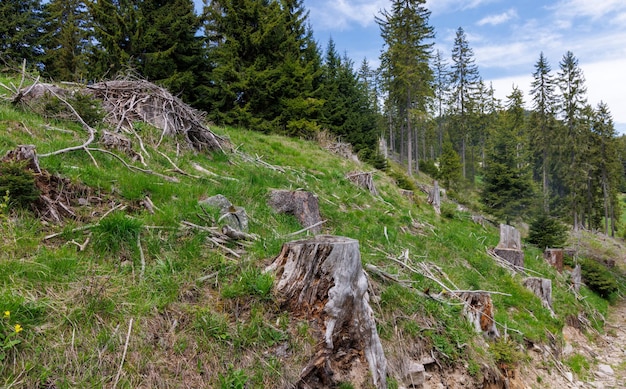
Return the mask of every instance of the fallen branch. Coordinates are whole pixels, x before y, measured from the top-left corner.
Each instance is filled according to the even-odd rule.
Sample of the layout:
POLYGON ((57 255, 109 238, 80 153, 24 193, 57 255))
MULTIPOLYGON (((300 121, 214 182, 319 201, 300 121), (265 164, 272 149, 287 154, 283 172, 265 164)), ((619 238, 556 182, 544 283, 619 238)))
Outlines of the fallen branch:
POLYGON ((133 323, 133 319, 132 317, 129 321, 129 325, 126 339, 125 343, 122 357, 114 383, 113 387, 114 389, 116 388, 120 378, 127 351, 131 333, 133 323))
POLYGON ((149 169, 145 169, 129 164, 116 154, 108 150, 97 148, 86 148, 86 150, 92 151, 96 151, 108 154, 119 160, 125 167, 132 171, 136 171, 151 175, 154 175, 163 179, 167 181, 176 183, 180 182, 178 178, 169 176, 153 171, 149 169))
POLYGON ((291 237, 295 236, 299 234, 315 228, 323 224, 328 221, 327 220, 323 220, 318 222, 304 228, 295 232, 293 232, 283 236, 284 237, 291 237))

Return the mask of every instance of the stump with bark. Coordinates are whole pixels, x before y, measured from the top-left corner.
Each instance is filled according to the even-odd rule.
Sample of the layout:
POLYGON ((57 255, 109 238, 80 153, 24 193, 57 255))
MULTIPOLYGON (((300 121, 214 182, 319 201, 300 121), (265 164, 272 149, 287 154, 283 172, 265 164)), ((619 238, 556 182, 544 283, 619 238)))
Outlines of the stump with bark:
POLYGON ((494 309, 492 299, 490 294, 485 292, 465 292, 458 295, 459 299, 465 302, 463 313, 476 331, 476 332, 481 333, 490 338, 497 338, 500 336, 494 320, 494 309))
POLYGON ((309 229, 314 234, 321 232, 321 225, 322 220, 320 215, 318 199, 313 193, 304 191, 276 190, 272 190, 269 197, 268 204, 277 212, 291 214, 295 216, 304 227, 317 226, 309 229))
POLYGON ((441 203, 439 185, 437 180, 434 181, 434 186, 433 188, 429 190, 428 197, 428 203, 432 205, 433 205, 434 208, 436 213, 439 214, 441 213, 441 203))
POLYGON ((505 224, 500 224, 500 241, 494 251, 497 255, 503 258, 516 267, 524 268, 524 254, 521 248, 521 237, 519 231, 513 227, 505 224))
POLYGON ((373 175, 372 172, 353 172, 346 175, 346 178, 356 185, 368 190, 372 194, 376 196, 378 195, 373 179, 373 175))
POLYGON ((544 259, 553 267, 560 273, 563 271, 563 250, 559 249, 547 248, 544 252, 544 259))
POLYGON ((578 292, 582 283, 582 276, 581 265, 577 263, 575 267, 572 271, 571 276, 571 280, 573 287, 576 292, 578 292))
POLYGON ((268 269, 276 272, 275 292, 282 307, 288 309, 297 317, 305 318, 316 325, 314 329, 320 339, 317 343, 315 353, 302 371, 296 387, 303 388, 322 388, 335 387, 340 381, 351 381, 356 385, 360 379, 362 385, 367 385, 367 374, 363 374, 368 368, 375 388, 386 388, 386 360, 377 331, 372 309, 369 304, 368 281, 362 268, 358 241, 344 237, 320 235, 313 238, 285 243, 280 253, 268 269))
POLYGON ((552 289, 551 280, 549 279, 533 277, 529 277, 523 280, 523 285, 528 289, 532 291, 542 301, 542 305, 546 308, 553 312, 552 303, 552 289))

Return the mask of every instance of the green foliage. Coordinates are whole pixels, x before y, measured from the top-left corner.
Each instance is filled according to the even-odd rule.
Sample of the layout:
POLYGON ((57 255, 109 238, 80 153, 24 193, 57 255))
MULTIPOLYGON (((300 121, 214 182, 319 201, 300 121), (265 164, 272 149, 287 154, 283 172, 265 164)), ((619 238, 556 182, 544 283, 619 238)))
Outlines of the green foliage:
POLYGON ((263 300, 268 300, 272 299, 273 276, 271 274, 262 272, 256 268, 250 268, 243 271, 238 279, 234 282, 224 287, 222 291, 222 296, 226 298, 234 298, 248 296, 256 296, 263 300))
POLYGON ((461 185, 462 179, 461 168, 462 170, 461 160, 458 154, 454 149, 451 142, 445 142, 443 145, 443 151, 440 160, 439 174, 438 176, 441 180, 443 187, 453 190, 457 190, 461 185))
POLYGON ((402 189, 406 190, 415 191, 417 188, 414 181, 403 171, 393 168, 388 170, 387 174, 395 180, 397 186, 402 189))
POLYGON ((591 365, 587 358, 581 354, 577 353, 568 357, 564 360, 564 364, 570 368, 578 377, 579 379, 584 380, 589 376, 591 365))
POLYGON ((39 63, 42 52, 42 30, 43 20, 41 10, 41 2, 38 0, 3 0, 0 4, 0 18, 3 22, 0 25, 0 57, 6 61, 15 65, 21 65, 22 60, 26 60, 29 67, 33 67, 39 63))
POLYGON ((439 175, 439 170, 435 164, 436 163, 432 160, 420 160, 419 164, 420 168, 420 171, 428 175, 433 178, 437 179, 439 175))
MULTIPOLYGON (((106 115, 106 111, 102 108, 101 101, 95 99, 88 95, 78 93, 73 96, 66 99, 68 104, 72 106, 76 112, 88 125, 93 126, 100 124, 106 115)), ((75 121, 79 120, 68 105, 55 96, 47 95, 42 105, 42 113, 45 117, 50 118, 75 121)))
POLYGON ((524 354, 518 349, 519 345, 510 338, 501 338, 490 344, 489 351, 493 356, 496 363, 507 366, 507 368, 514 368, 523 360, 524 354))
POLYGON ((218 383, 220 389, 242 389, 246 388, 246 385, 249 380, 249 377, 243 369, 235 369, 231 363, 226 374, 218 374, 218 383))
POLYGON ((542 212, 534 219, 529 228, 528 242, 535 245, 541 249, 550 248, 559 248, 564 246, 567 240, 567 236, 568 228, 556 218, 550 217, 547 213, 542 212))
POLYGON ((28 208, 39 198, 39 190, 36 185, 35 180, 35 174, 27 168, 27 161, 8 161, 0 163, 0 193, 5 194, 9 197, 9 207, 28 208))
POLYGON ((11 319, 11 311, 6 310, 1 312, 0 313, 0 363, 3 363, 6 358, 15 350, 22 341, 20 333, 23 329, 19 323, 14 323, 11 319))
POLYGON ((619 287, 615 275, 610 272, 605 266, 592 259, 585 258, 580 261, 583 280, 588 287, 602 297, 606 299, 610 298, 613 294, 617 292, 619 287))

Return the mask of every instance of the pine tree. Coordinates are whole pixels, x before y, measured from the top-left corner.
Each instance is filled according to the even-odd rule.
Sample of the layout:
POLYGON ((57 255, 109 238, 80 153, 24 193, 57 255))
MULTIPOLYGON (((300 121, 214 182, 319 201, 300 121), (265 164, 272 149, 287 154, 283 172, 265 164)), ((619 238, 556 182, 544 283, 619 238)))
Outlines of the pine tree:
MULTIPOLYGON (((463 28, 459 27, 457 31, 452 52, 451 79, 452 83, 451 102, 451 107, 455 116, 456 131, 459 139, 463 169, 463 177, 468 179, 467 158, 467 149, 471 141, 470 117, 473 109, 475 94, 478 88, 480 80, 478 69, 475 63, 473 51, 470 47, 463 28)), ((473 182, 473 174, 469 179, 473 182)))
POLYGON ((46 30, 44 63, 46 76, 59 81, 84 81, 89 78, 90 74, 87 57, 91 46, 90 38, 92 34, 90 27, 90 18, 84 0, 53 0, 44 5, 45 25, 46 30))
POLYGON ((515 87, 508 97, 507 109, 503 116, 502 124, 496 133, 492 136, 483 177, 483 187, 481 193, 481 200, 487 211, 509 224, 511 220, 529 214, 534 197, 532 177, 527 155, 527 144, 524 138, 524 120, 523 93, 515 87))
POLYGON ((453 147, 452 143, 448 140, 443 142, 442 152, 440 159, 439 173, 438 177, 441 181, 444 187, 452 190, 456 190, 460 187, 462 180, 462 166, 460 157, 453 147))
POLYGON ((405 129, 406 139, 406 155, 408 163, 408 174, 412 176, 414 152, 418 150, 414 124, 417 119, 423 123, 427 115, 429 101, 433 95, 431 85, 433 74, 429 64, 434 35, 434 29, 427 23, 431 13, 424 6, 425 0, 393 0, 391 6, 391 11, 383 10, 376 20, 381 29, 381 34, 387 47, 386 51, 381 56, 381 66, 385 75, 390 102, 394 105, 405 129))
POLYGON ((43 24, 40 0, 2 0, 0 3, 0 32, 0 59, 13 65, 20 64, 24 59, 29 66, 38 67, 40 64, 42 54, 43 24))

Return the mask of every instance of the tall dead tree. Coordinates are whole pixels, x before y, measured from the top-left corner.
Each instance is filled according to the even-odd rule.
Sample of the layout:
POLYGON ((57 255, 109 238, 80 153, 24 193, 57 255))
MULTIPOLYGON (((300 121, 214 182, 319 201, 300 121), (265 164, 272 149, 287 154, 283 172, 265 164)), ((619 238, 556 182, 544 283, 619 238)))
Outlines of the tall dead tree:
POLYGON ((344 237, 324 235, 319 235, 314 238, 289 242, 284 244, 281 251, 267 271, 276 271, 275 291, 281 306, 291 311, 295 316, 304 318, 315 326, 314 331, 320 339, 317 343, 315 353, 302 371, 296 388, 322 388, 335 387, 340 381, 350 381, 358 387, 368 385, 366 375, 357 373, 368 366, 373 384, 376 388, 386 388, 386 360, 377 331, 372 309, 369 304, 368 281, 362 268, 358 241, 344 237))

